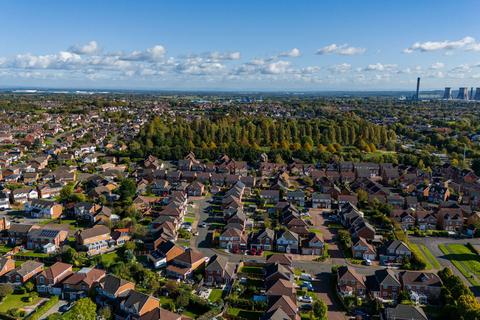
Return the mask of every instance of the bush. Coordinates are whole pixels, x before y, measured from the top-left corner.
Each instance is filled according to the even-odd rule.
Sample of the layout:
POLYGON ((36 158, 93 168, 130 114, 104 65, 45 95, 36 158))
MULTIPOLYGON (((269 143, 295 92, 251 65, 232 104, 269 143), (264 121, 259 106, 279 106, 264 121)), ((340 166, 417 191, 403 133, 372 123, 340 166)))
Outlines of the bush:
POLYGON ((13 290, 11 286, 7 284, 0 284, 0 298, 3 298, 7 296, 8 295, 12 294, 13 290))

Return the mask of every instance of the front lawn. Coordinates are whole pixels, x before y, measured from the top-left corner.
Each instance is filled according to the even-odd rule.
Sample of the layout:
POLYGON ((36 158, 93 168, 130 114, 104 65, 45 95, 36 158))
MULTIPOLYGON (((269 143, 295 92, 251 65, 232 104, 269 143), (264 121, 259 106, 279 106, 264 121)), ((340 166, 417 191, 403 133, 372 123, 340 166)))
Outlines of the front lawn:
POLYGON ((26 300, 29 296, 29 292, 24 294, 11 294, 5 297, 0 304, 0 313, 6 313, 11 309, 17 309, 29 306, 34 305, 39 302, 41 298, 37 296, 37 297, 30 302, 23 301, 24 297, 26 300))
POLYGON ((242 273, 253 274, 258 275, 262 275, 264 271, 262 267, 248 266, 243 266, 241 270, 242 273))
POLYGON ((445 258, 451 261, 454 265, 471 284, 475 286, 480 286, 480 281, 477 279, 480 275, 480 257, 464 245, 460 244, 440 244, 439 249, 445 254, 445 258))

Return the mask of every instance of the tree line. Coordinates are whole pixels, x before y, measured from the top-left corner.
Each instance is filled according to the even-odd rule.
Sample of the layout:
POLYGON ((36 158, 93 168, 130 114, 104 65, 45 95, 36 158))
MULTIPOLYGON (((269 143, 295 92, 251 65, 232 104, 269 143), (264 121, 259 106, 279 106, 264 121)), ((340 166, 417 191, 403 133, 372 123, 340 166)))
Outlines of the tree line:
POLYGON ((181 158, 190 151, 194 151, 199 158, 208 159, 215 159, 219 154, 227 153, 237 159, 256 160, 262 152, 275 156, 279 155, 283 157, 297 157, 305 160, 320 159, 323 153, 335 154, 344 151, 344 147, 353 147, 353 149, 370 152, 380 148, 395 149, 396 133, 384 126, 371 123, 351 114, 330 119, 306 119, 302 118, 286 119, 278 119, 262 116, 256 117, 238 116, 202 117, 191 120, 184 117, 155 117, 141 129, 137 138, 130 143, 130 152, 133 157, 143 157, 149 154, 153 154, 163 159, 174 160, 181 158))

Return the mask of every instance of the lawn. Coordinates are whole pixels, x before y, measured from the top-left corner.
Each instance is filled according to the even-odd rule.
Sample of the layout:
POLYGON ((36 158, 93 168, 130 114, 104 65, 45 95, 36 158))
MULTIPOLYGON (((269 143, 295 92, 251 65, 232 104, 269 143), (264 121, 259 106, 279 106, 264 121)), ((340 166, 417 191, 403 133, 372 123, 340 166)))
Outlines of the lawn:
POLYGON ((263 312, 262 312, 246 310, 238 309, 240 308, 229 307, 227 310, 227 314, 236 317, 238 317, 246 319, 253 319, 257 320, 265 313, 263 312))
POLYGON ((185 216, 184 218, 184 222, 191 223, 192 225, 195 220, 195 218, 193 217, 185 216))
POLYGON ((118 260, 118 255, 116 251, 100 255, 100 261, 105 267, 109 267, 110 266, 118 260))
POLYGON ((313 228, 309 228, 308 231, 316 234, 322 234, 322 233, 319 229, 312 227, 313 228))
POLYGON ((12 294, 5 297, 0 304, 0 313, 4 313, 8 312, 8 310, 16 308, 21 308, 33 305, 37 303, 42 298, 38 297, 31 302, 25 302, 21 299, 29 296, 28 292, 24 294, 12 294))
POLYGON ((430 260, 425 256, 423 252, 417 244, 415 244, 411 243, 409 246, 411 251, 424 260, 425 264, 425 269, 428 270, 433 269, 433 266, 430 260))
POLYGON ((442 268, 440 264, 433 254, 431 252, 425 245, 422 244, 418 246, 420 247, 420 248, 424 254, 428 261, 430 261, 435 269, 440 269, 442 268))
POLYGON ((250 274, 262 275, 264 271, 262 267, 247 266, 243 266, 245 267, 242 267, 241 272, 245 273, 250 274))
POLYGON ((480 286, 480 281, 476 278, 480 276, 480 260, 479 256, 475 254, 469 249, 465 246, 460 244, 447 244, 449 245, 440 244, 439 249, 444 253, 446 258, 450 260, 455 266, 470 283, 475 286, 480 286))
POLYGON ((209 301, 214 302, 220 301, 222 299, 222 295, 223 291, 222 289, 212 289, 212 290, 209 296, 209 301))

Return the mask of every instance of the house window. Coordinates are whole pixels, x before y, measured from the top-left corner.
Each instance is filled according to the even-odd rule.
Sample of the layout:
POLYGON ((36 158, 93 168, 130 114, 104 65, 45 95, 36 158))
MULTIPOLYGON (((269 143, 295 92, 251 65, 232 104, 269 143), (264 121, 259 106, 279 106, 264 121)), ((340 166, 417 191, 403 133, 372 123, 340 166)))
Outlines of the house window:
POLYGON ((45 282, 45 281, 44 277, 39 277, 39 282, 40 284, 44 284, 45 282))

